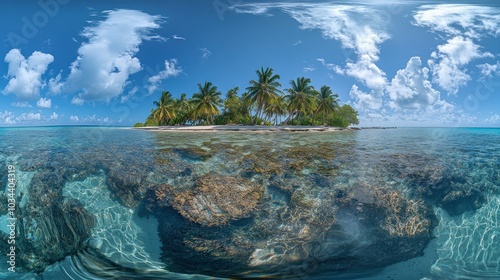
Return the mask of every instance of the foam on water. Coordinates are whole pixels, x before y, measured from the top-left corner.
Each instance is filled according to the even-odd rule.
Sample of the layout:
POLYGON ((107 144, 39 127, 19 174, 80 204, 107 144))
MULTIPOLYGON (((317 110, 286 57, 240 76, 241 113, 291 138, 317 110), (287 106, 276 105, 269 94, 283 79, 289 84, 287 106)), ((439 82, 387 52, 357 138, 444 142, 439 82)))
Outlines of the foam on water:
POLYGON ((63 190, 63 195, 68 198, 73 198, 79 200, 87 211, 94 214, 96 224, 92 231, 91 245, 98 250, 112 261, 121 265, 132 268, 145 268, 162 270, 163 265, 159 260, 161 244, 157 232, 157 222, 155 218, 140 218, 130 209, 121 205, 116 201, 111 198, 111 194, 106 185, 106 180, 105 176, 92 176, 82 181, 77 181, 66 184, 63 190))
POLYGON ((436 230, 436 233, 440 247, 438 250, 439 258, 436 263, 432 266, 431 271, 436 279, 500 279, 500 195, 490 197, 489 202, 473 214, 469 212, 455 218, 449 217, 447 213, 441 209, 436 210, 439 220, 439 224, 436 230))

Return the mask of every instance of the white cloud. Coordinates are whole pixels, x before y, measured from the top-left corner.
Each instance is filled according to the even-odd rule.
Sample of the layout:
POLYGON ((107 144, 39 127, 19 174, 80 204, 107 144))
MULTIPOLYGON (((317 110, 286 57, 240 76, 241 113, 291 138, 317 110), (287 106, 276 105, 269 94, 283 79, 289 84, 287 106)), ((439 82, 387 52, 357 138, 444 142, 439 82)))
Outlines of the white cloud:
POLYGON ((160 37, 148 35, 149 31, 159 28, 159 17, 150 15, 139 11, 129 10, 115 10, 106 12, 107 18, 94 26, 88 27, 83 31, 83 36, 87 38, 88 42, 82 44, 78 51, 78 57, 71 65, 71 71, 66 81, 65 90, 79 93, 76 100, 91 101, 107 101, 121 94, 128 82, 129 76, 136 73, 142 69, 139 59, 134 55, 139 51, 139 47, 144 40, 156 39, 160 37))
POLYGON ((173 39, 180 40, 187 40, 183 37, 179 36, 175 34, 171 37, 173 37, 173 39))
POLYGON ((75 116, 71 115, 70 118, 71 122, 72 121, 78 122, 79 121, 79 117, 77 116, 75 116))
POLYGON ((496 36, 500 35, 500 14, 498 9, 492 7, 471 5, 451 4, 443 4, 439 5, 423 5, 414 15, 415 20, 414 24, 418 26, 428 27, 437 32, 443 32, 450 36, 455 36, 464 35, 473 38, 478 38, 485 35, 496 36))
POLYGON ((482 79, 488 78, 492 78, 494 76, 500 75, 500 61, 496 62, 498 63, 492 65, 492 64, 487 63, 478 65, 477 66, 480 70, 481 71, 482 79))
POLYGON ((489 52, 482 53, 479 45, 475 44, 470 38, 465 38, 461 36, 457 36, 448 40, 446 44, 438 46, 438 51, 432 53, 431 58, 428 63, 432 71, 433 81, 435 83, 452 94, 456 94, 461 86, 465 86, 471 78, 467 73, 464 66, 474 59, 493 56, 489 52))
POLYGON ((0 112, 0 122, 7 125, 11 125, 15 124, 15 122, 14 113, 9 111, 6 111, 2 112, 4 113, 0 112))
POLYGON ((369 93, 364 92, 360 90, 357 85, 353 85, 351 89, 349 94, 351 98, 355 100, 354 104, 353 104, 355 108, 366 111, 367 110, 377 110, 381 108, 383 104, 382 99, 383 92, 379 91, 375 91, 373 90, 369 93))
POLYGON ((37 106, 41 108, 51 108, 51 99, 41 98, 37 101, 37 106))
POLYGON ((311 72, 316 70, 314 67, 310 66, 306 67, 304 67, 303 70, 305 72, 311 72))
POLYGON ((447 44, 438 46, 439 53, 447 56, 455 63, 459 65, 463 65, 467 64, 472 60, 477 58, 486 57, 492 57, 493 55, 487 52, 485 53, 481 53, 480 46, 474 43, 471 39, 458 36, 448 40, 447 44))
POLYGON ((338 65, 336 65, 332 63, 326 63, 325 59, 321 58, 318 58, 317 61, 318 61, 324 66, 328 69, 331 70, 340 75, 344 75, 346 74, 344 69, 338 65))
POLYGON ((75 116, 71 116, 70 119, 73 117, 75 117, 71 120, 82 122, 81 123, 93 124, 101 123, 112 123, 114 122, 107 117, 102 118, 98 118, 95 114, 92 115, 90 115, 84 118, 79 118, 75 116))
POLYGON ((9 81, 3 91, 4 94, 13 94, 22 100, 35 100, 39 95, 40 90, 44 83, 41 77, 46 71, 49 64, 53 62, 54 58, 52 55, 36 51, 31 54, 27 60, 21 53, 19 49, 12 49, 7 54, 4 60, 9 64, 8 69, 7 77, 9 81))
POLYGON ((149 78, 148 81, 150 83, 148 87, 148 93, 151 94, 157 89, 158 85, 161 81, 166 79, 170 77, 174 77, 178 75, 182 72, 181 68, 177 66, 177 61, 178 60, 174 59, 169 60, 171 61, 165 60, 165 69, 161 71, 156 75, 149 78))
POLYGON ((59 116, 58 115, 56 112, 53 112, 49 118, 49 122, 51 120, 57 120, 59 116))
POLYGON ((60 72, 55 78, 51 78, 49 81, 48 85, 49 85, 50 92, 54 94, 60 94, 64 85, 64 82, 62 82, 62 77, 60 72))
POLYGON ((388 106, 395 110, 412 109, 421 109, 425 110, 435 105, 440 97, 440 93, 432 87, 432 83, 428 80, 429 76, 429 68, 423 67, 420 57, 412 57, 408 62, 405 69, 399 70, 387 88, 390 99, 388 106))
POLYGON ((387 82, 386 76, 384 72, 375 64, 372 58, 368 55, 362 55, 356 63, 349 62, 346 64, 346 68, 345 73, 353 77, 362 82, 371 89, 378 90, 383 90, 387 82))
POLYGON ((15 102, 11 103, 11 106, 22 108, 32 108, 32 104, 31 106, 28 102, 15 102))
POLYGON ((278 4, 265 3, 258 3, 253 4, 250 4, 234 5, 229 8, 231 9, 238 13, 242 13, 258 15, 272 15, 267 12, 272 8, 274 8, 278 5, 278 6, 282 5, 286 5, 287 4, 282 4, 276 3, 278 4))
POLYGON ((138 89, 138 87, 135 87, 131 89, 128 93, 128 94, 122 96, 120 102, 121 104, 125 103, 137 93, 138 89))
POLYGON ((24 113, 17 117, 16 116, 16 121, 23 122, 30 122, 37 121, 41 120, 41 114, 39 113, 35 113, 29 112, 31 113, 24 113))
POLYGON ((293 46, 296 46, 302 44, 302 41, 300 40, 296 41, 298 42, 293 43, 293 46))
POLYGON ((79 96, 75 96, 71 101, 71 104, 79 106, 83 105, 85 101, 81 98, 79 96))
POLYGON ((495 114, 489 117, 485 120, 485 123, 490 124, 500 124, 500 116, 499 114, 495 114))
POLYGON ((288 14, 300 23, 300 29, 319 29, 325 38, 332 39, 340 42, 343 48, 354 50, 358 57, 358 61, 347 61, 345 69, 335 64, 326 63, 322 58, 316 59, 326 67, 338 74, 351 76, 362 82, 370 89, 369 93, 361 91, 356 84, 351 88, 350 95, 355 101, 353 105, 358 109, 367 110, 376 110, 382 108, 384 91, 387 81, 386 74, 375 64, 379 59, 380 45, 390 37, 386 30, 387 22, 379 11, 365 6, 335 5, 326 3, 320 4, 268 3, 270 4, 248 4, 236 5, 232 9, 239 13, 266 14, 273 8, 277 8, 288 14))
POLYGON ((353 49, 358 56, 358 62, 348 62, 346 66, 346 74, 355 78, 364 83, 371 89, 378 91, 382 90, 386 82, 386 74, 375 64, 379 59, 380 45, 390 37, 386 30, 387 20, 380 11, 366 6, 340 5, 326 3, 316 4, 292 3, 260 3, 255 4, 244 4, 233 6, 233 10, 240 13, 263 14, 267 14, 270 9, 277 8, 288 14, 301 24, 300 29, 319 29, 322 33, 324 37, 339 41, 344 49, 353 49))
POLYGON ((390 113, 384 112, 371 113, 360 115, 360 123, 364 126, 418 126, 422 127, 439 126, 459 127, 464 126, 468 127, 475 126, 480 126, 482 125, 477 118, 466 113, 454 111, 452 112, 444 112, 440 110, 433 110, 426 112, 418 110, 413 110, 415 111, 390 113))
POLYGON ((204 59, 208 59, 208 57, 212 55, 211 51, 206 48, 200 48, 200 50, 202 53, 202 58, 204 59))
POLYGON ((428 63, 432 70, 433 82, 452 94, 456 94, 460 87, 464 86, 471 79, 464 66, 474 59, 494 56, 490 53, 482 53, 479 46, 473 40, 479 41, 484 36, 500 36, 500 12, 498 8, 492 7, 471 5, 453 4, 442 4, 440 5, 423 5, 414 15, 414 25, 430 28, 434 32, 441 33, 449 38, 446 44, 438 46, 438 51, 432 53, 432 57, 428 63))
POLYGON ((322 4, 316 5, 307 5, 301 8, 289 7, 283 9, 300 23, 302 29, 318 29, 322 31, 323 35, 327 38, 336 40, 340 42, 345 49, 354 49, 358 56, 358 62, 347 62, 345 74, 353 77, 366 84, 370 89, 377 90, 382 90, 386 82, 385 74, 381 69, 377 67, 375 63, 379 58, 380 44, 391 37, 385 30, 385 24, 377 11, 366 7, 356 6, 349 6, 322 4))
POLYGON ((39 123, 44 120, 57 120, 58 118, 58 114, 54 112, 49 118, 43 118, 41 114, 39 113, 35 113, 31 112, 27 113, 22 113, 21 115, 15 116, 14 112, 6 111, 4 112, 0 112, 0 124, 9 125, 20 125, 18 124, 27 125, 31 125, 39 123))

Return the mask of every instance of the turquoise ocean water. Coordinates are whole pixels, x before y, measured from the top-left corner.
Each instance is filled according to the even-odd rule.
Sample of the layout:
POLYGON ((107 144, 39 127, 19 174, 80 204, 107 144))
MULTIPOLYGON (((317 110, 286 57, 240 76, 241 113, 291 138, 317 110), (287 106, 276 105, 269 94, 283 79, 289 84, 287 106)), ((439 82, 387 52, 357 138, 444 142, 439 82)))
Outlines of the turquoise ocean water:
POLYGON ((0 207, 0 228, 4 243, 8 241, 10 213, 17 217, 16 242, 16 273, 9 272, 8 245, 0 246, 0 279, 207 279, 211 276, 237 278, 263 276, 297 279, 500 279, 500 129, 476 128, 407 128, 316 133, 156 132, 119 128, 85 127, 41 127, 37 128, 0 128, 0 179, 5 188, 0 207), (167 184, 188 197, 201 191, 192 184, 206 180, 207 174, 219 178, 237 178, 255 185, 260 191, 257 206, 242 218, 235 218, 221 226, 201 225, 187 208, 175 207, 176 198, 161 206, 150 199, 159 185, 167 184), (8 165, 15 166, 15 211, 8 212, 8 165))

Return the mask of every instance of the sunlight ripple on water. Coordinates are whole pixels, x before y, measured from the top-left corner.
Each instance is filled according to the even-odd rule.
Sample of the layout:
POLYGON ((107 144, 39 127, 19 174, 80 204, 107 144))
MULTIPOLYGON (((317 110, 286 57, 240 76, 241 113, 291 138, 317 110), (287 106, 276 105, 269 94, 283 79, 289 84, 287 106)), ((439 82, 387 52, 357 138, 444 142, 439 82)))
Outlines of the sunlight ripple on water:
MULTIPOLYGON (((64 226, 75 217, 93 217, 95 225, 89 230, 88 246, 83 246, 55 261, 38 256, 34 264, 43 263, 45 271, 37 275, 26 271, 13 274, 7 274, 5 247, 1 247, 0 279, 104 279, 108 278, 139 279, 209 279, 204 275, 234 277, 273 276, 379 280, 386 279, 500 279, 500 129, 422 129, 368 130, 330 133, 280 133, 276 134, 242 133, 155 133, 135 130, 88 128, 38 128, 34 129, 1 129, 0 164, 16 164, 18 213, 29 226, 24 234, 29 240, 71 239, 71 232, 80 225, 64 226), (44 201, 49 204, 48 210, 32 201, 44 201), (20 141, 30 144, 16 149, 12 148, 20 141), (380 261, 380 266, 364 265, 371 261, 380 261), (62 236, 39 236, 45 232, 62 236)), ((0 225, 4 240, 7 233, 7 212, 0 207, 0 225)), ((1 184, 6 184, 6 177, 0 173, 1 184)))

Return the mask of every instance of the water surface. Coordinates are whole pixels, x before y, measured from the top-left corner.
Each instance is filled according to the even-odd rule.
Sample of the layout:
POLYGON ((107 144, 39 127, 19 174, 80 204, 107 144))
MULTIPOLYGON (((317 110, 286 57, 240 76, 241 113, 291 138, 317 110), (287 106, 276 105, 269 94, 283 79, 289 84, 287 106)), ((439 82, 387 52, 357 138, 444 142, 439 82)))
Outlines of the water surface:
MULTIPOLYGON (((7 187, 7 164, 16 167, 17 233, 17 274, 8 273, 7 247, 1 246, 1 277, 13 279, 103 279, 107 278, 168 279, 204 278, 204 275, 222 277, 270 276, 290 278, 389 279, 500 279, 500 203, 500 130, 476 128, 409 128, 332 132, 328 133, 156 132, 117 128, 85 127, 45 127, 41 128, 0 128, 0 162, 4 168, 0 180, 7 187), (219 215, 207 216, 195 215, 197 209, 220 210, 219 215)), ((6 210, 2 210, 0 219, 4 233, 8 234, 6 210)))

